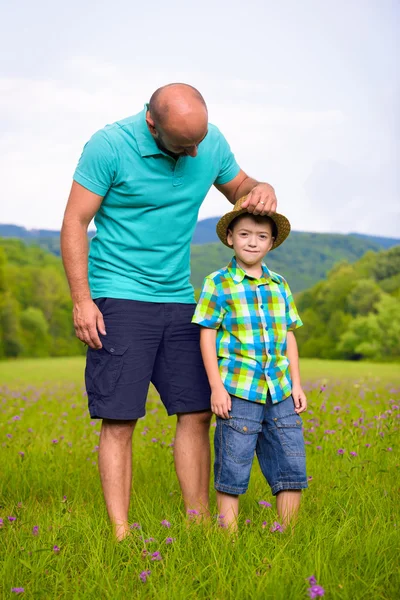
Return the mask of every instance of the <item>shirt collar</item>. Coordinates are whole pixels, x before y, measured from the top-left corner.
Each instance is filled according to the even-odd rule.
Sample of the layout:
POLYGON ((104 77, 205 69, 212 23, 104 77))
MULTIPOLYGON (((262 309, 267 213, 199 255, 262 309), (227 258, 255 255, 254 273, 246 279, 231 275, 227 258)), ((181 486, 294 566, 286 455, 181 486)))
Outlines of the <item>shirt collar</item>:
POLYGON ((145 104, 144 108, 134 126, 136 139, 140 152, 142 157, 158 155, 163 155, 163 153, 157 145, 155 140, 151 134, 148 128, 146 121, 146 113, 149 105, 145 104))
POLYGON ((270 272, 267 266, 262 262, 262 273, 261 277, 257 279, 247 275, 246 273, 237 263, 236 257, 234 256, 228 266, 228 271, 230 275, 235 283, 241 283, 246 276, 250 279, 254 279, 261 284, 269 283, 269 281, 273 281, 280 284, 280 281, 276 275, 270 272))

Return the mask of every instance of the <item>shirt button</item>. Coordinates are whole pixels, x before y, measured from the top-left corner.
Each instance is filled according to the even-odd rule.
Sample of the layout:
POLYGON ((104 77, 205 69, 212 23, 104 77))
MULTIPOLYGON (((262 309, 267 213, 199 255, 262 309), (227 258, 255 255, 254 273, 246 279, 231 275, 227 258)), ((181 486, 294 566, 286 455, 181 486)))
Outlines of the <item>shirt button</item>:
POLYGON ((259 307, 262 309, 264 309, 264 306, 262 305, 259 307))
POLYGON ((115 352, 115 348, 110 348, 110 353, 114 353, 115 352))
POLYGON ((265 330, 268 330, 268 327, 266 325, 265 330))

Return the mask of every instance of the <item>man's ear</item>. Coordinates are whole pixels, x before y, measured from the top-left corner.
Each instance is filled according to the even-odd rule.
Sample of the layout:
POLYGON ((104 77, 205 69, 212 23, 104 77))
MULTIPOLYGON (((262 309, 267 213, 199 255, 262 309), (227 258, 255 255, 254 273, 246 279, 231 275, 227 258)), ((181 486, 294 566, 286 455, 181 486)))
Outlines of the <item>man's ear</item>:
POLYGON ((146 122, 150 131, 153 136, 156 136, 157 134, 156 127, 155 129, 155 124, 149 112, 147 112, 146 117, 146 122))

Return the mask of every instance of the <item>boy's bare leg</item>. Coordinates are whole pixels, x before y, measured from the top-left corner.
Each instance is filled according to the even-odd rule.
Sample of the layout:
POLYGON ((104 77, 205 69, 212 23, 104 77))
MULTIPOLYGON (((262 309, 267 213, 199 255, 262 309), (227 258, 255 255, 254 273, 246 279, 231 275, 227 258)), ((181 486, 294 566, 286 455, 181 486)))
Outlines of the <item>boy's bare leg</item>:
POLYGON ((292 520, 293 522, 296 520, 300 505, 301 497, 301 490, 286 490, 278 493, 276 501, 277 505, 277 511, 280 518, 284 527, 286 527, 292 520))
POLYGON ((212 414, 208 411, 195 413, 178 414, 174 450, 175 467, 182 493, 186 511, 193 510, 198 511, 200 520, 204 517, 209 517, 209 491, 210 469, 210 453, 209 430, 212 414))
POLYGON ((232 531, 236 531, 238 527, 237 520, 238 516, 239 504, 239 496, 235 495, 232 495, 217 491, 216 495, 220 525, 228 528, 232 531))
POLYGON ((102 424, 99 447, 99 469, 105 502, 110 520, 113 525, 116 538, 119 542, 129 534, 128 514, 132 480, 132 435, 137 421, 116 421, 104 419, 102 424))

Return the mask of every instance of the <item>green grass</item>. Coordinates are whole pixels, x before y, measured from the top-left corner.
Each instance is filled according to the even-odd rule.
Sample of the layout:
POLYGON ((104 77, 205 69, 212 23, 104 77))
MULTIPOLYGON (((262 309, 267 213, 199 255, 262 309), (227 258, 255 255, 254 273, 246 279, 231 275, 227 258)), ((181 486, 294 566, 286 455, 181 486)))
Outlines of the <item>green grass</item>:
MULTIPOLYGON (((307 599, 308 577, 314 574, 329 599, 395 599, 399 592, 398 562, 400 518, 398 504, 399 473, 397 408, 400 403, 400 376, 398 365, 376 365, 302 360, 303 377, 311 408, 305 418, 309 487, 304 496, 299 523, 293 532, 271 533, 268 528, 277 519, 274 509, 259 507, 258 500, 274 501, 255 463, 249 490, 241 503, 240 532, 235 544, 214 522, 209 526, 186 525, 178 484, 174 472, 170 445, 174 432, 174 419, 168 419, 154 391, 150 393, 147 416, 138 423, 134 445, 134 480, 130 520, 141 524, 141 530, 134 529, 132 538, 118 545, 112 541, 98 478, 96 449, 100 424, 88 419, 82 381, 83 360, 78 358, 0 362, 1 399, 0 438, 0 517, 5 521, 0 531, 0 599, 14 597, 11 587, 24 587, 23 598, 108 599, 152 598, 161 600, 212 599, 307 599), (162 561, 152 562, 142 550, 161 551, 162 561), (152 570, 146 584, 139 580, 140 571, 152 570), (170 530, 160 525, 163 518, 171 522, 170 530), (167 537, 176 538, 171 545, 164 544, 167 537), (34 526, 40 527, 38 535, 31 534, 34 526), (339 447, 346 449, 345 455, 337 455, 339 447), (145 544, 141 537, 156 539, 145 544), (61 549, 57 555, 53 550, 55 544, 61 549), (17 518, 9 523, 8 516, 17 518)), ((214 493, 211 512, 216 513, 214 493)))

